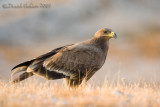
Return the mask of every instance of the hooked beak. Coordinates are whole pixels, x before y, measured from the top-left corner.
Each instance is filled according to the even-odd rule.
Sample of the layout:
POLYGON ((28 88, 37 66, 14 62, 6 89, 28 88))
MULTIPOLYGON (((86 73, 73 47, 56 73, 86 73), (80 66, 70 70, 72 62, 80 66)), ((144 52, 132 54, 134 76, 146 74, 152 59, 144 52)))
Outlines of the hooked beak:
POLYGON ((112 32, 111 33, 109 36, 109 37, 114 38, 116 39, 117 37, 116 33, 112 32))
POLYGON ((117 34, 115 32, 113 36, 116 40, 117 37, 117 34))

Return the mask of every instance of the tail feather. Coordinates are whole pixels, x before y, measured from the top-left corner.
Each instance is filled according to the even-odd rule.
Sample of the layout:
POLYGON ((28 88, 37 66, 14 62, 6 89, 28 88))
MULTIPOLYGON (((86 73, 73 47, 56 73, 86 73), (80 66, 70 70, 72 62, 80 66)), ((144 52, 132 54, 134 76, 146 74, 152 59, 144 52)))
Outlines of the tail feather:
POLYGON ((33 73, 31 72, 27 73, 29 72, 26 72, 27 69, 29 65, 34 61, 32 60, 25 62, 18 65, 13 68, 14 69, 11 69, 15 71, 11 74, 11 82, 9 82, 13 84, 19 82, 29 77, 33 76, 33 73), (13 79, 12 79, 14 75, 20 72, 23 72, 21 71, 25 71, 25 72, 18 76, 17 78, 13 79))
POLYGON ((27 66, 24 66, 16 68, 12 74, 10 75, 12 76, 22 71, 26 71, 28 67, 27 66))
POLYGON ((32 75, 33 77, 33 73, 31 72, 27 73, 29 72, 25 72, 13 80, 10 81, 11 84, 14 84, 26 79, 27 78, 31 77, 32 75))
POLYGON ((22 71, 26 71, 28 67, 34 60, 29 60, 31 61, 27 61, 20 64, 14 67, 12 70, 14 70, 14 73, 13 71, 12 76, 22 71))

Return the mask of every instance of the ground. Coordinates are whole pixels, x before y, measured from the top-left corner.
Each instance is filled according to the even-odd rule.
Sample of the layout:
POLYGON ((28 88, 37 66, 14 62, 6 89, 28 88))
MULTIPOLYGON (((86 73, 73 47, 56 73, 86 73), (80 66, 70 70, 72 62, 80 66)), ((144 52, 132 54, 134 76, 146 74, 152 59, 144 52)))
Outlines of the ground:
POLYGON ((34 79, 30 79, 19 84, 11 85, 7 83, 3 82, 0 83, 0 107, 32 107, 30 106, 37 107, 123 107, 156 107, 160 106, 160 86, 159 84, 154 82, 150 83, 140 82, 134 83, 130 83, 124 82, 126 81, 122 79, 121 81, 117 82, 109 82, 105 81, 102 85, 91 84, 83 85, 80 87, 76 89, 72 89, 67 87, 62 83, 55 83, 52 81, 48 82, 48 81, 39 82, 38 80, 34 79))

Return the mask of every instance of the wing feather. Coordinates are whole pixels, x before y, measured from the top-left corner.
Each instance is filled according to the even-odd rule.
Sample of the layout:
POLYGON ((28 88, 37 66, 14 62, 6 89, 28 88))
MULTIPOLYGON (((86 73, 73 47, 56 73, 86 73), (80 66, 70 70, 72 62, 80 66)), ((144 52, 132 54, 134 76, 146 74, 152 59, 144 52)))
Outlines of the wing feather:
POLYGON ((99 50, 91 48, 92 47, 86 47, 82 46, 78 47, 70 46, 69 47, 63 48, 64 49, 58 52, 58 53, 51 57, 47 59, 43 62, 43 65, 47 70, 54 71, 61 73, 70 75, 75 74, 79 71, 82 73, 86 73, 87 71, 88 70, 93 69, 94 71, 94 68, 99 69, 101 66, 99 62, 103 61, 101 60, 101 56, 103 55, 99 54, 99 50))

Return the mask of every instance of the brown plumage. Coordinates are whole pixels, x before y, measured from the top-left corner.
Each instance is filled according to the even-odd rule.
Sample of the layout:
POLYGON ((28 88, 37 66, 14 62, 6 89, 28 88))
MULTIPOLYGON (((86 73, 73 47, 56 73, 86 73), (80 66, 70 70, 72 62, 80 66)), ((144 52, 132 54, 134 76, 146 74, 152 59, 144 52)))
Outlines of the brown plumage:
POLYGON ((68 45, 55 49, 52 51, 48 53, 36 58, 18 65, 13 68, 14 72, 13 71, 12 76, 17 73, 24 71, 24 73, 19 76, 11 81, 11 83, 16 83, 34 75, 38 75, 49 80, 53 80, 58 79, 65 78, 69 86, 73 87, 78 86, 79 86, 84 79, 87 81, 92 77, 94 73, 102 67, 105 61, 107 54, 109 46, 109 39, 114 37, 115 38, 117 37, 116 34, 109 29, 105 28, 102 29, 98 31, 97 31, 92 39, 82 42, 70 45, 68 45))

